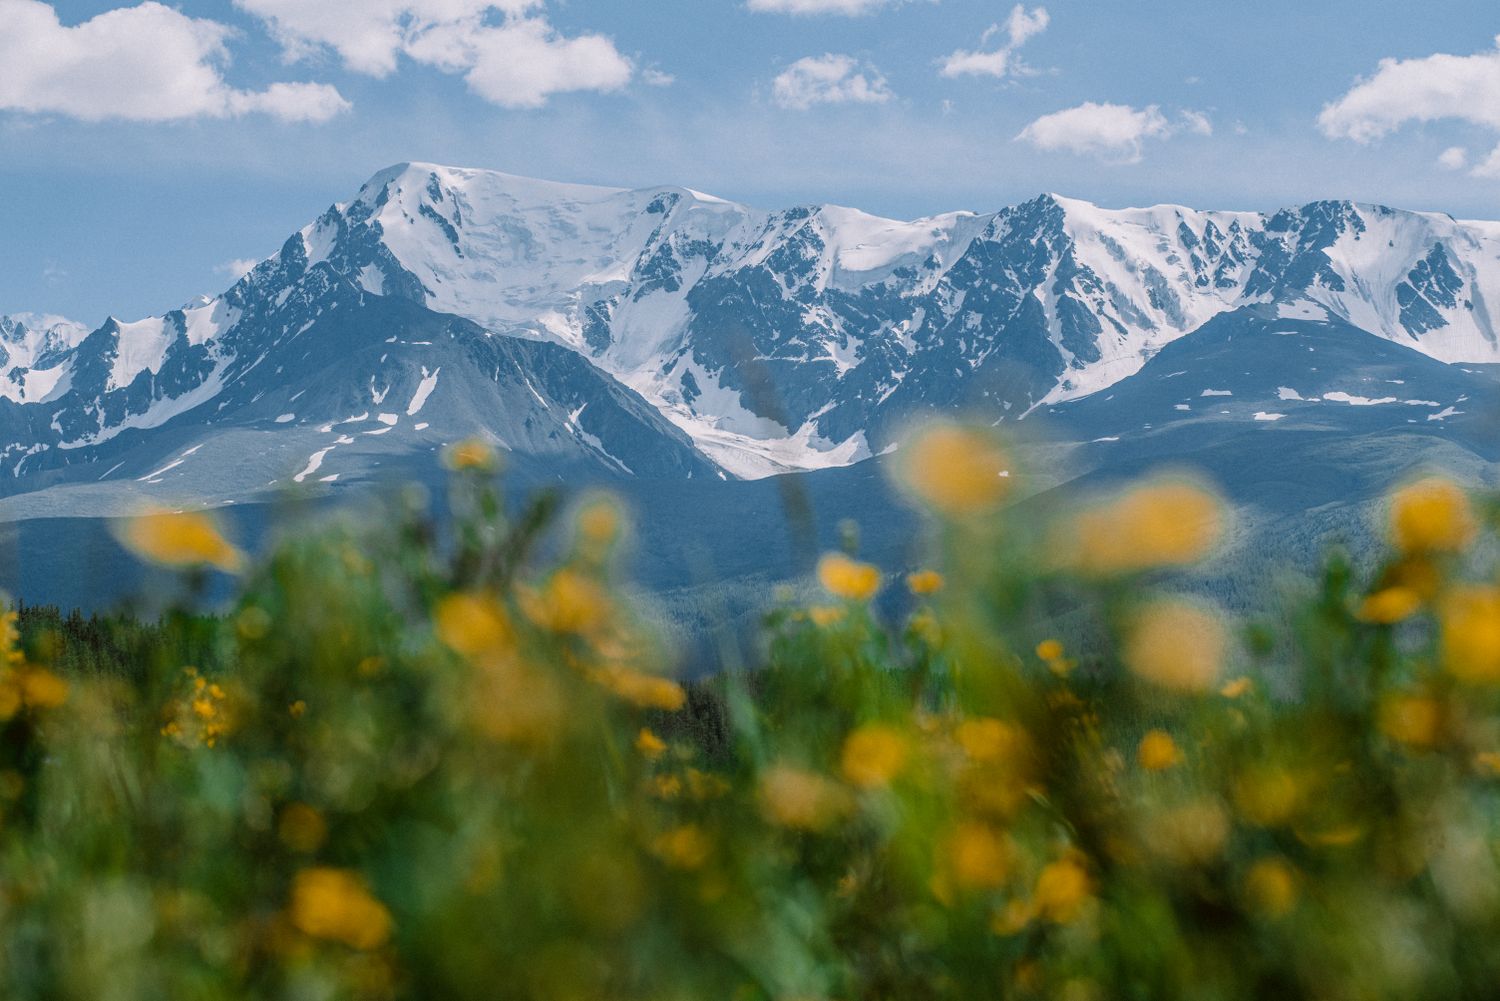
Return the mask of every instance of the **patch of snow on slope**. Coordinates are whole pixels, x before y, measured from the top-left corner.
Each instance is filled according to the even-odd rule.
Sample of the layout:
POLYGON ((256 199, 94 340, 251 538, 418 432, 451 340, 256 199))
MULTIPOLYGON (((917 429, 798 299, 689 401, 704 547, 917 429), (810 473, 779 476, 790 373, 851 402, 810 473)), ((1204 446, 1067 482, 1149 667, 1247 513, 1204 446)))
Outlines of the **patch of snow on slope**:
POLYGON ((413 416, 420 412, 437 386, 441 366, 429 373, 424 365, 422 370, 422 379, 407 408, 406 415, 413 416))
POLYGON ((1354 395, 1341 391, 1322 394, 1322 400, 1333 402, 1341 402, 1355 406, 1368 406, 1392 404, 1399 402, 1396 397, 1370 398, 1354 395))

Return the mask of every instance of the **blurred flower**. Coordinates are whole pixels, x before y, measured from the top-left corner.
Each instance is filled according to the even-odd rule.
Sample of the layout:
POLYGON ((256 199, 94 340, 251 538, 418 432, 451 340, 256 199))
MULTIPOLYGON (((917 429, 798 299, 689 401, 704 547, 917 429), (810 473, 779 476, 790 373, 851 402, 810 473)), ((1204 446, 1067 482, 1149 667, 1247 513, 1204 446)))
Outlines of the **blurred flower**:
POLYGON ((1301 804, 1304 791, 1304 783, 1290 770, 1273 765, 1255 765, 1242 774, 1232 784, 1234 806, 1245 819, 1259 826, 1272 827, 1284 824, 1290 820, 1301 804))
POLYGON ((538 625, 560 633, 583 634, 593 633, 606 623, 614 610, 612 599, 600 582, 576 570, 564 568, 554 572, 540 591, 527 589, 518 592, 522 609, 530 620, 538 625))
POLYGON ((1243 882, 1243 892, 1251 907, 1263 916, 1273 919, 1283 917, 1294 908, 1297 897, 1297 875, 1295 869, 1284 859, 1277 857, 1260 859, 1246 872, 1243 882))
POLYGON ((906 579, 908 588, 912 594, 919 596, 928 596, 941 591, 945 583, 943 576, 938 572, 930 570, 924 570, 909 574, 906 579))
POLYGON ((644 757, 651 761, 659 760, 667 751, 667 744, 648 728, 641 728, 635 743, 636 750, 644 757))
POLYGON ((940 515, 955 518, 971 517, 995 511, 1009 491, 1009 458, 989 433, 950 424, 934 424, 920 431, 897 453, 898 482, 914 497, 940 515))
POLYGON ((871 789, 889 785, 905 766, 909 750, 907 740, 899 730, 882 724, 867 724, 850 734, 844 744, 841 761, 842 772, 845 779, 858 788, 871 789))
POLYGON ((1051 662, 1061 659, 1065 653, 1063 644, 1055 639, 1048 639, 1039 643, 1035 649, 1036 656, 1045 662, 1051 662))
POLYGON ((1013 849, 1006 839, 984 823, 966 822, 959 825, 943 843, 945 869, 957 887, 969 890, 991 890, 1003 886, 1012 870, 1013 849))
POLYGON ((976 717, 962 720, 956 729, 955 736, 964 753, 973 761, 990 764, 1014 761, 1029 752, 1029 741, 1024 731, 1018 727, 993 718, 976 717))
POLYGON ((27 706, 32 708, 47 709, 59 707, 67 701, 70 687, 68 682, 50 671, 38 667, 21 671, 18 680, 22 699, 27 706))
POLYGON ((822 557, 818 565, 817 572, 820 583, 830 593, 838 597, 859 602, 868 601, 880 589, 881 577, 879 570, 874 566, 856 561, 840 553, 831 553, 822 557))
POLYGON ((597 553, 607 550, 617 541, 621 533, 622 517, 618 503, 613 497, 595 496, 585 503, 578 511, 575 520, 578 537, 585 547, 597 553))
POLYGON ((1126 640, 1122 654, 1124 662, 1138 677, 1166 688, 1181 691, 1206 691, 1213 686, 1221 671, 1225 655, 1226 639, 1220 617, 1204 606, 1179 600, 1158 600, 1146 606, 1138 616, 1126 640))
POLYGON ((1227 682, 1218 690, 1221 696, 1228 699, 1238 699, 1249 693, 1255 686, 1250 678, 1241 676, 1227 682))
POLYGON ((1171 735, 1161 729, 1154 729, 1144 735, 1137 748, 1137 761, 1143 769, 1150 771, 1161 771, 1174 767, 1182 761, 1182 753, 1171 735))
POLYGON ((450 470, 461 471, 492 472, 499 468, 499 456, 488 442, 478 438, 470 438, 449 446, 444 454, 444 462, 450 470))
POLYGON ((1386 698, 1380 705, 1378 719, 1380 729, 1391 739, 1414 748, 1428 748, 1437 743, 1442 729, 1443 713, 1441 705, 1434 699, 1424 696, 1397 695, 1386 698))
POLYGON ((639 708, 675 711, 681 709, 687 700, 686 692, 680 684, 669 679, 621 667, 614 667, 598 671, 592 676, 604 687, 627 702, 639 708))
POLYGON ((1420 610, 1423 600, 1420 594, 1410 588, 1394 585, 1367 596, 1360 605, 1358 616, 1363 621, 1379 624, 1393 624, 1404 620, 1420 610))
POLYGON ((1449 672, 1463 681, 1474 683, 1500 683, 1500 590, 1491 585, 1466 585, 1456 589, 1443 600, 1440 610, 1442 659, 1449 672))
POLYGON ((511 627, 503 606, 492 596, 468 593, 456 593, 447 596, 440 601, 434 613, 434 625, 438 638, 451 649, 471 659, 500 651, 510 645, 511 627))
POLYGON ((387 941, 392 930, 392 919, 386 907, 372 896, 359 876, 347 870, 328 868, 315 868, 300 871, 293 880, 289 916, 294 927, 311 937, 340 942, 356 949, 367 950, 378 948, 387 941))
POLYGON ((690 870, 700 868, 712 852, 712 841, 698 825, 688 824, 673 828, 657 836, 652 843, 652 851, 668 865, 674 868, 690 870))
POLYGON ((808 617, 818 628, 827 628, 837 624, 845 618, 845 609, 837 606, 814 606, 808 610, 808 617))
POLYGON ((210 566, 228 573, 238 573, 244 565, 244 555, 221 535, 213 518, 203 512, 175 513, 160 512, 142 515, 129 520, 120 531, 120 541, 137 556, 147 561, 169 566, 210 566))
POLYGON ((1061 859, 1048 864, 1039 875, 1033 895, 1033 906, 1041 917, 1056 924, 1068 924, 1076 920, 1083 908, 1092 898, 1092 882, 1080 856, 1070 853, 1061 859))
POLYGON ((1225 525, 1224 507, 1220 497, 1203 486, 1184 479, 1170 479, 1136 486, 1119 497, 1080 512, 1057 544, 1066 564, 1087 574, 1105 575, 1135 572, 1152 568, 1187 565, 1207 557, 1223 534, 1225 525))
POLYGON ((1463 550, 1473 538, 1477 529, 1477 523, 1466 493, 1452 481, 1441 477, 1430 477, 1405 486, 1393 494, 1390 505, 1390 538, 1395 547, 1405 553, 1454 553, 1463 550))
POLYGON ((850 805, 845 791, 829 779, 807 770, 784 764, 771 767, 761 778, 758 797, 762 812, 772 823, 783 827, 812 831, 824 830, 840 818, 850 805))

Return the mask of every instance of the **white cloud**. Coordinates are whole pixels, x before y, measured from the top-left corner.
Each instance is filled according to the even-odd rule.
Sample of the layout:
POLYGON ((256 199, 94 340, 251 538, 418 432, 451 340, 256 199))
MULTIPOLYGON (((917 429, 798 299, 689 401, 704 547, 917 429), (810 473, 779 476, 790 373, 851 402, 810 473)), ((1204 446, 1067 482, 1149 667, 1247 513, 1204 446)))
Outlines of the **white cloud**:
POLYGON ((1032 71, 1017 57, 1017 50, 1033 37, 1046 30, 1050 22, 1050 16, 1045 7, 1035 7, 1028 12, 1023 4, 1016 4, 1004 25, 992 25, 981 38, 981 48, 975 51, 957 50, 944 60, 941 72, 944 77, 953 78, 963 75, 978 75, 997 77, 1029 75, 1032 71), (1006 42, 990 52, 984 50, 994 37, 1003 32, 1006 37, 1006 42))
POLYGON ((861 103, 884 103, 893 97, 886 80, 873 66, 863 65, 850 56, 829 53, 819 57, 806 57, 792 64, 773 81, 773 98, 779 106, 804 111, 816 104, 861 103))
MULTIPOLYGON (((1135 163, 1141 160, 1144 140, 1170 138, 1177 130, 1155 104, 1139 110, 1125 105, 1088 102, 1078 106, 1041 117, 1029 124, 1016 138, 1044 151, 1096 156, 1116 163, 1135 163)), ((1203 127, 1211 128, 1206 117, 1196 112, 1183 112, 1189 129, 1201 133, 1203 127)))
POLYGON ((261 262, 257 259, 233 259, 215 267, 215 272, 227 275, 237 282, 255 268, 261 262))
POLYGON ((351 71, 383 78, 396 70, 401 55, 448 73, 462 74, 474 93, 497 105, 520 108, 540 108, 553 94, 577 91, 614 92, 630 82, 635 68, 610 39, 600 34, 561 35, 546 18, 542 0, 234 0, 236 6, 264 20, 291 60, 306 58, 325 48, 333 50, 351 71))
MULTIPOLYGON (((1404 60, 1388 58, 1381 61, 1372 77, 1359 79, 1349 91, 1323 108, 1317 123, 1326 137, 1368 143, 1391 134, 1410 122, 1462 121, 1492 132, 1500 132, 1500 36, 1495 49, 1468 56, 1441 54, 1404 60)), ((1485 161, 1474 166, 1470 174, 1481 177, 1500 177, 1500 145, 1485 161)), ((1449 149, 1439 161, 1452 169, 1462 169, 1450 165, 1449 149)))
POLYGON ((348 109, 349 105, 333 86, 307 83, 278 83, 261 92, 241 90, 229 86, 220 71, 228 61, 226 42, 233 29, 210 20, 192 18, 154 1, 108 11, 74 26, 63 26, 53 6, 38 0, 0 0, 0 109, 65 115, 89 121, 109 119, 164 121, 261 113, 287 121, 324 121, 348 109))
POLYGON ((748 10, 769 13, 782 13, 798 15, 821 14, 858 15, 868 13, 891 2, 901 2, 901 0, 748 0, 748 10))
POLYGON ((1189 109, 1184 109, 1179 113, 1184 127, 1190 133, 1205 137, 1211 137, 1214 133, 1214 127, 1210 118, 1206 113, 1189 109))
POLYGON ((641 71, 642 82, 652 87, 667 87, 673 85, 676 81, 676 77, 672 74, 655 67, 648 67, 641 71))
POLYGON ((1439 165, 1445 169, 1457 171, 1465 169, 1468 165, 1468 150, 1460 146, 1453 146, 1444 150, 1438 159, 1439 165))

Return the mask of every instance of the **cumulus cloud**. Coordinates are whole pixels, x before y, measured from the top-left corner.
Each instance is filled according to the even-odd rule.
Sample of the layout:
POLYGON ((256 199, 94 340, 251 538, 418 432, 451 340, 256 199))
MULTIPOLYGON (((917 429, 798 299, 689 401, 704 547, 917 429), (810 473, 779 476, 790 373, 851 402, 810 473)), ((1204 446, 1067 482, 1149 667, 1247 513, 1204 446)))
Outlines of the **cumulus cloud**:
MULTIPOLYGON (((1368 143, 1378 140, 1413 122, 1460 121, 1500 134, 1500 36, 1495 49, 1468 56, 1441 54, 1404 60, 1390 58, 1382 60, 1374 74, 1356 81, 1349 91, 1323 108, 1317 123, 1328 138, 1368 143)), ((1485 161, 1473 165, 1471 175, 1485 177, 1500 176, 1500 145, 1485 161)), ((1461 169, 1468 160, 1466 152, 1455 167, 1452 148, 1439 161, 1452 169, 1461 169)))
POLYGON ((1200 135, 1212 135, 1212 122, 1203 112, 1187 110, 1180 112, 1178 125, 1169 120, 1155 104, 1140 110, 1121 104, 1087 102, 1082 105, 1037 118, 1015 137, 1043 151, 1095 156, 1114 163, 1136 163, 1142 159, 1144 142, 1149 139, 1166 139, 1184 130, 1200 135))
POLYGON ((607 37, 597 34, 563 35, 546 19, 544 0, 235 0, 236 6, 264 20, 290 61, 305 58, 326 49, 334 51, 349 70, 381 78, 395 71, 402 56, 448 73, 462 74, 471 89, 482 98, 504 107, 531 108, 541 107, 553 94, 578 91, 610 92, 624 87, 634 76, 634 65, 607 37))
POLYGON ((0 0, 0 109, 64 115, 90 121, 113 119, 164 121, 261 113, 286 121, 322 122, 350 108, 335 87, 309 83, 277 83, 262 91, 236 90, 225 81, 221 70, 228 61, 227 41, 234 32, 229 27, 210 20, 192 18, 157 2, 110 10, 72 27, 62 24, 54 7, 39 0, 0 0))
POLYGON ((236 281, 248 274, 261 262, 257 259, 244 258, 246 259, 233 259, 218 266, 214 269, 217 273, 225 274, 236 281))
POLYGON ((748 7, 751 11, 800 15, 819 14, 858 15, 867 13, 893 2, 902 2, 902 0, 748 0, 748 7))
POLYGON ((776 77, 773 83, 773 98, 783 108, 805 110, 817 104, 862 103, 884 103, 893 97, 886 80, 873 66, 862 64, 851 56, 830 53, 819 57, 809 57, 798 60, 776 77))
POLYGON ((1468 151, 1465 147, 1456 146, 1445 149, 1438 158, 1439 165, 1445 169, 1457 171, 1465 169, 1468 165, 1468 151))
POLYGON ((1036 7, 1028 11, 1022 4, 1016 4, 1004 25, 992 25, 982 36, 979 49, 974 51, 962 50, 955 51, 944 60, 941 72, 944 77, 953 78, 963 75, 979 75, 999 78, 1027 75, 1033 72, 1018 58, 1017 51, 1029 40, 1047 29, 1051 17, 1045 7, 1036 7), (1001 34, 1005 36, 1005 42, 993 50, 987 48, 996 36, 1001 34))

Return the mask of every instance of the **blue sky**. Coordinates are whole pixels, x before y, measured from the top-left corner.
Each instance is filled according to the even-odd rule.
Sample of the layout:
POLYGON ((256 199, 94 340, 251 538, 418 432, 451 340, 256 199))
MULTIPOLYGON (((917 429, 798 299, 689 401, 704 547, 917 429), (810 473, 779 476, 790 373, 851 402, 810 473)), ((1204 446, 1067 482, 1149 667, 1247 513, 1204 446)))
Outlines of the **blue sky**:
POLYGON ((291 233, 387 163, 415 159, 630 187, 673 182, 764 207, 827 200, 903 218, 960 208, 990 210, 1051 190, 1113 206, 1171 201, 1204 208, 1269 209, 1322 197, 1348 197, 1475 218, 1500 218, 1500 98, 1500 11, 1492 0, 1452 0, 1431 6, 1389 1, 1055 0, 1022 6, 991 0, 220 0, 183 0, 172 8, 97 0, 0 0, 0 312, 48 310, 90 323, 163 311, 233 282, 231 262, 268 256, 291 233))

